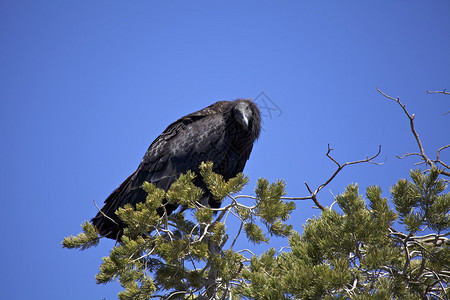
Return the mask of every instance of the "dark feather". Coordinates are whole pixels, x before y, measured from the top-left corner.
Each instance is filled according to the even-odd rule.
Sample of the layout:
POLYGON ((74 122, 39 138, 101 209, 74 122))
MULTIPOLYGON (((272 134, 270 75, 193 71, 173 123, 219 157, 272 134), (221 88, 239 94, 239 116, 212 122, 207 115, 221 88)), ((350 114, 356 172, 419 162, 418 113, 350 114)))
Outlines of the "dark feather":
MULTIPOLYGON (((242 172, 251 152, 254 141, 258 138, 260 131, 260 113, 256 105, 249 100, 243 99, 232 101, 219 101, 203 109, 185 116, 179 119, 167 127, 161 135, 151 144, 136 171, 127 178, 105 201, 103 208, 92 220, 93 225, 97 228, 102 236, 114 239, 120 238, 124 226, 115 213, 117 209, 128 203, 133 205, 146 200, 146 194, 142 187, 143 182, 147 181, 153 183, 159 188, 167 190, 173 182, 177 180, 179 175, 190 170, 198 174, 199 166, 202 161, 213 161, 213 171, 221 175, 227 180, 242 172)), ((213 208, 220 207, 220 202, 216 201, 206 189, 201 177, 197 176, 194 183, 205 190, 204 200, 213 208)), ((177 208, 176 204, 165 207, 169 215, 177 208)))

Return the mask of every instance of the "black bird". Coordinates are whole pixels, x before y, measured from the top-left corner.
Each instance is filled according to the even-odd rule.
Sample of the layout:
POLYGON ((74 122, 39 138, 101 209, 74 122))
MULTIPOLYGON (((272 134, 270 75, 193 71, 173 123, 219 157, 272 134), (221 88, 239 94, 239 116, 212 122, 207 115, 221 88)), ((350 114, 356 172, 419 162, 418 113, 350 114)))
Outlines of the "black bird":
MULTIPOLYGON (((180 118, 165 129, 149 147, 136 171, 129 176, 105 201, 102 209, 92 220, 93 225, 98 229, 100 235, 113 239, 119 239, 125 226, 115 213, 117 209, 128 203, 133 205, 146 200, 146 193, 142 188, 143 182, 148 181, 167 191, 171 184, 177 180, 180 175, 190 170, 198 175, 194 181, 197 186, 203 188, 204 192, 202 203, 208 203, 211 208, 220 208, 220 203, 206 190, 205 185, 199 174, 199 166, 202 161, 213 161, 213 171, 223 176, 227 180, 242 172, 252 150, 253 144, 260 134, 260 112, 257 106, 252 101, 245 99, 239 99, 234 101, 219 101, 203 109, 180 118)), ((179 205, 167 205, 166 210, 168 214, 172 213, 179 205)))

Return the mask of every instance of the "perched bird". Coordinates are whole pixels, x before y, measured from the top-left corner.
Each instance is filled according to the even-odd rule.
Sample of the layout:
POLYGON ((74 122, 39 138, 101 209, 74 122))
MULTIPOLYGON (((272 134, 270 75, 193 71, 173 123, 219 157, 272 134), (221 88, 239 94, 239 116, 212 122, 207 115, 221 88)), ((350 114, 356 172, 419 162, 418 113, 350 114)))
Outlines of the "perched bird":
MULTIPOLYGON (((219 208, 221 203, 215 199, 207 189, 199 173, 199 166, 202 161, 213 161, 213 171, 223 176, 226 181, 242 172, 252 150, 253 144, 260 134, 260 112, 255 103, 246 99, 239 99, 234 101, 219 101, 203 109, 180 118, 165 129, 149 147, 136 171, 131 174, 105 201, 102 209, 92 220, 93 225, 97 228, 101 236, 113 239, 119 239, 125 226, 115 213, 117 209, 128 203, 133 204, 146 201, 146 193, 142 188, 142 184, 146 181, 152 183, 157 187, 167 191, 172 183, 176 181, 180 175, 190 170, 197 174, 193 183, 204 190, 202 202, 213 208, 219 208)), ((168 214, 176 210, 178 205, 170 204, 165 207, 168 214)))

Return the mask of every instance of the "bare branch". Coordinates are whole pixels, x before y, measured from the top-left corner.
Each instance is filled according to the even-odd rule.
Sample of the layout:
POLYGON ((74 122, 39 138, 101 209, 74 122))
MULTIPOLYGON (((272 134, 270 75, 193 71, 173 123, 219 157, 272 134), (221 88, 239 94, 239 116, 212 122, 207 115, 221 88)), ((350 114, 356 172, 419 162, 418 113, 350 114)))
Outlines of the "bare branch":
POLYGON ((237 239, 241 233, 242 230, 244 225, 244 223, 241 219, 241 224, 237 234, 232 243, 230 247, 230 250, 232 250, 234 246, 237 239))
POLYGON ((321 205, 319 201, 317 200, 316 195, 318 191, 317 189, 313 194, 310 188, 306 182, 305 183, 305 184, 307 188, 309 193, 311 194, 311 198, 318 208, 322 210, 322 212, 325 208, 321 205))
POLYGON ((330 209, 332 209, 333 206, 336 202, 337 204, 337 199, 335 195, 333 194, 331 190, 329 190, 329 191, 332 196, 334 200, 334 202, 330 205, 330 209))
POLYGON ((240 253, 247 252, 251 254, 251 256, 256 256, 251 250, 247 249, 241 249, 243 250, 236 251, 236 253, 240 253))
POLYGON ((306 196, 304 197, 282 197, 279 199, 288 200, 311 200, 312 198, 312 196, 306 196))
POLYGON ((415 116, 414 114, 410 115, 408 111, 406 109, 405 105, 401 103, 399 98, 394 98, 385 94, 376 87, 377 91, 381 94, 387 98, 392 100, 398 103, 403 110, 405 114, 406 114, 410 121, 410 124, 411 130, 415 138, 419 148, 420 149, 420 153, 423 159, 431 166, 434 164, 426 156, 423 147, 422 143, 415 129, 414 124, 414 120, 415 116))
POLYGON ((407 153, 402 156, 395 155, 398 159, 402 159, 406 157, 416 155, 421 157, 421 154, 419 153, 407 153))
MULTIPOLYGON (((428 158, 426 154, 425 153, 423 146, 418 134, 417 133, 414 125, 414 121, 415 115, 413 114, 411 115, 406 109, 405 105, 401 103, 399 98, 394 98, 384 93, 377 87, 376 86, 377 91, 385 97, 398 103, 403 110, 404 112, 407 116, 410 122, 410 128, 415 138, 415 139, 420 151, 420 153, 408 153, 402 156, 401 158, 412 155, 416 155, 420 156, 423 161, 428 165, 431 167, 433 167, 437 168, 434 162, 428 158)), ((445 170, 439 170, 440 174, 447 175, 445 176, 450 176, 450 172, 449 172, 445 170)), ((449 94, 444 89, 441 93, 449 94)), ((431 93, 439 93, 437 92, 428 92, 431 93)))
POLYGON ((328 150, 326 154, 327 158, 328 157, 339 166, 337 167, 340 167, 340 165, 334 158, 330 156, 330 153, 333 149, 334 151, 334 148, 330 148, 330 144, 328 142, 328 150))
POLYGON ((441 151, 450 147, 450 144, 447 145, 442 147, 437 151, 437 154, 436 163, 438 163, 445 167, 446 169, 450 169, 450 166, 441 161, 439 157, 441 151))
MULTIPOLYGON (((445 91, 447 90, 445 89, 441 90, 443 91, 428 91, 427 89, 427 93, 432 94, 436 94, 440 93, 438 94, 450 95, 450 93, 445 91)), ((450 113, 450 111, 448 111, 444 113, 441 115, 445 115, 450 113)))
POLYGON ((435 94, 439 93, 441 94, 450 95, 450 93, 445 91, 447 90, 445 89, 441 90, 443 91, 430 91, 426 90, 427 93, 431 94, 435 94))
POLYGON ((381 144, 379 147, 378 152, 374 155, 370 157, 367 156, 366 159, 355 161, 347 162, 342 165, 333 158, 330 154, 331 151, 335 149, 329 147, 331 146, 328 143, 328 148, 326 156, 332 160, 338 167, 334 173, 332 174, 330 178, 323 183, 313 192, 309 186, 305 181, 305 184, 307 189, 311 196, 303 197, 281 197, 281 199, 290 200, 309 200, 309 199, 313 200, 315 204, 319 209, 323 210, 325 209, 323 205, 321 205, 316 196, 318 192, 331 182, 336 176, 345 166, 362 163, 370 163, 378 165, 382 165, 384 163, 377 163, 372 160, 378 157, 381 152, 381 144))

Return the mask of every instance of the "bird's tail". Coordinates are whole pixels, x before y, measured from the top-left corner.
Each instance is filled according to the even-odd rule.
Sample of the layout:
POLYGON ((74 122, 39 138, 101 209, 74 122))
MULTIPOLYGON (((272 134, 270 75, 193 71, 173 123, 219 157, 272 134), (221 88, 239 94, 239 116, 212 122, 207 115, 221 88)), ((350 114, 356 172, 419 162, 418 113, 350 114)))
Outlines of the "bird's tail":
POLYGON ((117 240, 120 240, 125 225, 115 213, 118 208, 123 206, 128 203, 134 204, 136 197, 140 197, 143 192, 145 200, 145 191, 141 188, 131 188, 131 180, 135 173, 133 173, 116 189, 111 194, 105 201, 103 207, 91 221, 93 225, 97 228, 101 236, 117 240))

